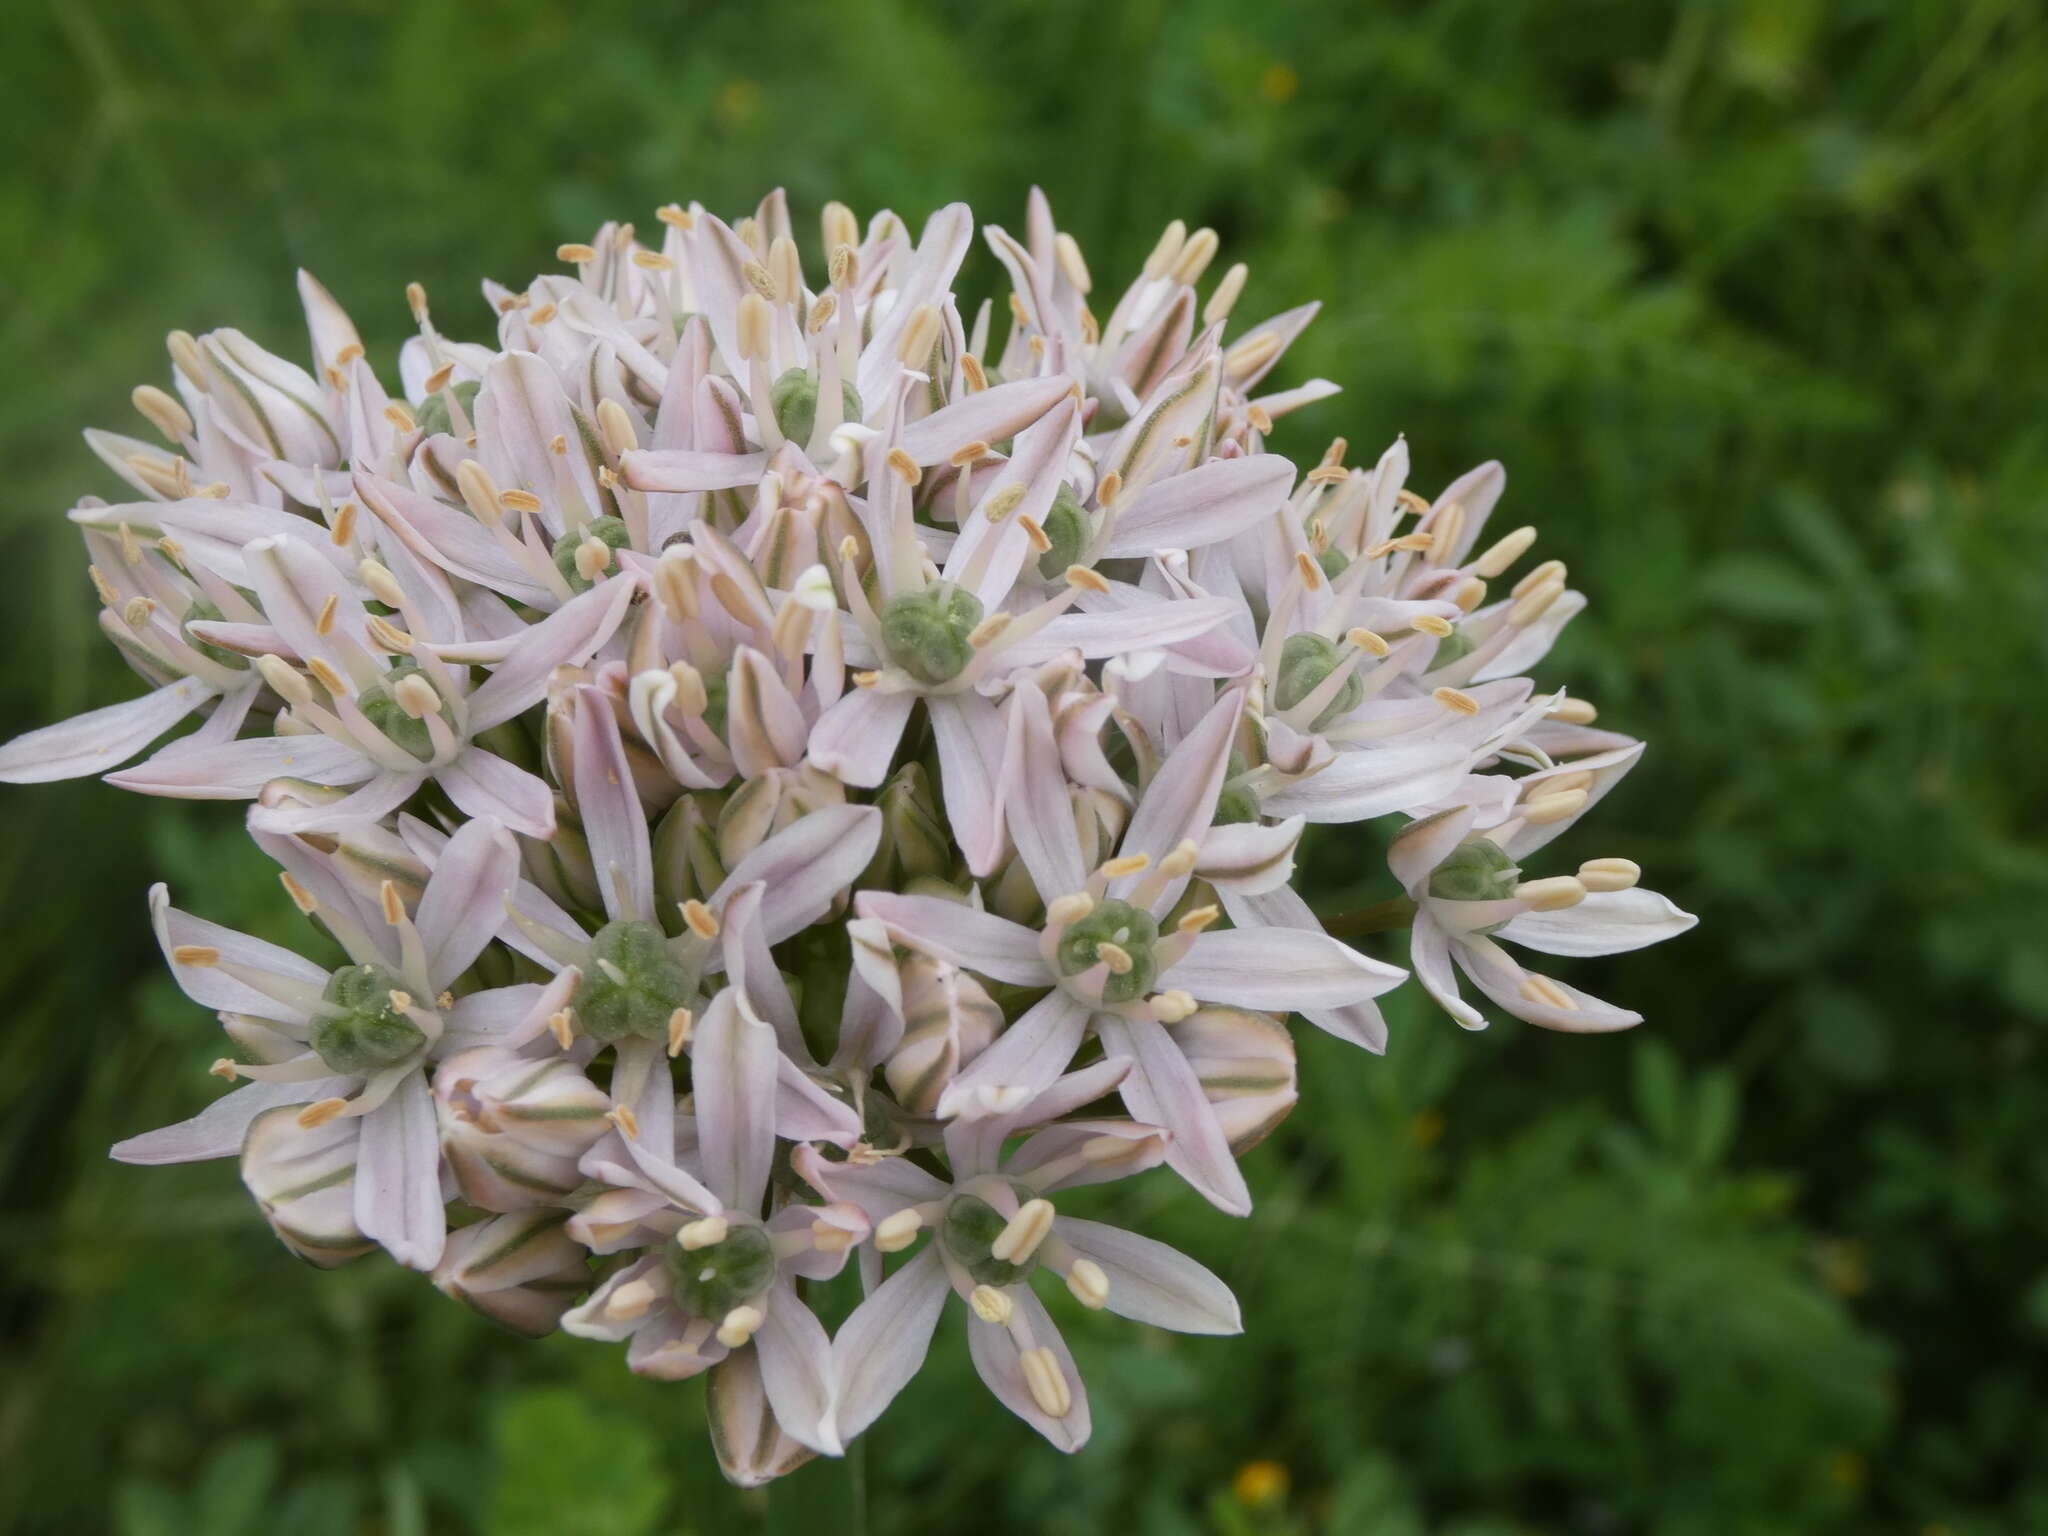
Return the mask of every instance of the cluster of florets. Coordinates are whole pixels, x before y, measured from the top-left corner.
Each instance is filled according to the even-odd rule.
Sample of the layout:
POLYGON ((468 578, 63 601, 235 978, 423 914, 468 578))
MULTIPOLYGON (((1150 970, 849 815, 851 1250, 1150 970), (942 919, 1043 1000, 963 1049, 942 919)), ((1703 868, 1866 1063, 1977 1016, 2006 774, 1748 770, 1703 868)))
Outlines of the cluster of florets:
POLYGON ((708 1372, 715 1446, 729 1476, 754 1483, 847 1445, 915 1374, 949 1291, 963 1300, 974 1363, 1000 1400, 1065 1450, 1089 1435, 1083 1383, 1032 1282, 1052 1275, 1082 1304, 1184 1332, 1236 1332, 1238 1305, 1209 1270, 1151 1239, 1062 1212, 1063 1191, 1165 1165, 1227 1214, 1251 1207, 1238 1161, 1296 1102, 1292 1016, 1376 1052, 1386 1043, 1377 999, 1407 973, 1331 935, 1288 882, 1308 823, 1345 823, 1358 866, 1392 877, 1374 925, 1410 927, 1410 962, 1427 993, 1473 1028, 1459 973, 1504 1011, 1557 1030, 1616 1030, 1639 1019, 1525 965, 1508 946, 1574 957, 1634 948, 1690 925, 1621 858, 1557 866, 1542 855, 1633 763, 1642 748, 1525 676, 1584 602, 1554 559, 1524 569, 1533 530, 1488 531, 1504 474, 1488 463, 1428 500, 1405 488, 1406 447, 1351 468, 1341 439, 1307 473, 1263 448, 1275 418, 1334 389, 1259 390, 1315 306, 1231 333, 1242 265, 1198 295, 1218 240, 1175 223, 1103 319, 1080 251, 1034 194, 1023 238, 982 230, 1012 284, 1006 315, 961 314, 951 292, 975 228, 957 204, 923 227, 826 208, 822 266, 806 270, 780 193, 732 227, 696 207, 661 209, 659 242, 610 224, 521 291, 486 283, 496 345, 447 340, 413 287, 415 334, 380 378, 340 305, 304 273, 310 371, 229 330, 170 336, 175 392, 144 385, 134 403, 164 442, 87 434, 136 499, 77 505, 106 631, 154 691, 22 738, 0 752, 0 775, 20 782, 96 772, 143 794, 251 801, 247 825, 315 934, 316 961, 150 900, 177 983, 221 1019, 233 1046, 212 1071, 239 1086, 195 1118, 115 1148, 138 1164, 231 1156, 281 1241, 321 1266, 377 1248, 513 1327, 625 1342, 632 1369, 671 1380, 708 1372), (830 1337, 811 1301, 853 1257, 866 1298, 830 1337), (121 768, 189 716, 198 726, 121 768))

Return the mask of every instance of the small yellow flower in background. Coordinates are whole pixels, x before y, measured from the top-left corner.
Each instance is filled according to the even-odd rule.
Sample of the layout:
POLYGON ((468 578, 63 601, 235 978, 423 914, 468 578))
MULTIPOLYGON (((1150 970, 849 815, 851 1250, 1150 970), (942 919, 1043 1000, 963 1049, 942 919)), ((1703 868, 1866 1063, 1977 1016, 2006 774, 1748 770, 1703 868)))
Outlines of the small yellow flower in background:
POLYGON ((758 84, 750 79, 736 78, 724 83, 716 96, 714 106, 717 116, 728 125, 742 123, 752 118, 757 110, 761 94, 758 84))
POLYGON ((1409 1138, 1415 1147, 1425 1150, 1434 1146, 1441 1138, 1446 1127, 1445 1116, 1436 1108, 1427 1108, 1416 1113, 1409 1123, 1409 1138))
POLYGON ((1869 1473, 1868 1463, 1862 1455, 1852 1451, 1841 1451, 1832 1455, 1827 1461, 1827 1473, 1829 1480, 1848 1493, 1860 1493, 1867 1485, 1869 1473))
POLYGON ((1816 1246, 1815 1258, 1821 1280, 1831 1293, 1846 1298, 1855 1298, 1868 1290, 1870 1282, 1867 1252, 1861 1243, 1844 1239, 1823 1239, 1816 1246))
POLYGON ((1241 1466, 1233 1480, 1233 1494, 1240 1503, 1250 1507, 1266 1507, 1285 1501, 1290 1487, 1290 1475, 1284 1464, 1271 1460, 1256 1460, 1241 1466))
POLYGON ((1285 103, 1293 99, 1297 92, 1299 84, 1298 74, 1292 66, 1283 62, 1277 62, 1266 67, 1260 78, 1260 92, 1268 100, 1275 103, 1285 103))

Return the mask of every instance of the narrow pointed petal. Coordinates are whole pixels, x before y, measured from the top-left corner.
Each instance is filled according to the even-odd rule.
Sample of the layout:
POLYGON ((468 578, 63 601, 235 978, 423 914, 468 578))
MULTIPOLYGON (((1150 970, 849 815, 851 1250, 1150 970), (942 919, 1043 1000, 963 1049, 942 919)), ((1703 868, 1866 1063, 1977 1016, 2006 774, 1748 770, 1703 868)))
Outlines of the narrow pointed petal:
POLYGON ((1028 429, 1074 391, 1073 381, 1063 375, 1057 374, 1000 384, 955 401, 904 427, 901 448, 920 466, 943 463, 954 453, 972 442, 1001 443, 1028 429))
POLYGON ((544 780, 484 748, 472 745, 434 775, 438 783, 460 809, 472 817, 495 819, 510 830, 529 837, 548 838, 555 832, 555 811, 553 794, 544 780))
POLYGON ((297 778, 335 786, 360 783, 376 774, 376 766, 352 747, 325 737, 300 735, 249 739, 206 745, 177 741, 135 766, 105 776, 106 782, 145 794, 192 799, 251 799, 267 782, 277 778, 297 778))
POLYGON ((1119 1089, 1126 1105, 1136 1119, 1172 1132, 1166 1159, 1201 1195, 1226 1214, 1244 1216, 1251 1210, 1251 1197, 1213 1110, 1194 1071, 1163 1026, 1149 1019, 1126 1020, 1105 1015, 1096 1024, 1107 1056, 1130 1059, 1133 1067, 1119 1089))
POLYGON ((1068 1347, 1049 1314, 1027 1286, 1015 1286, 1006 1291, 1017 1313, 1021 1313, 1033 1347, 1048 1349, 1064 1379, 1070 1400, 1066 1413, 1056 1417, 1041 1408, 1027 1384, 1014 1322, 1008 1326, 987 1323, 969 1312, 970 1355, 978 1373, 997 1399, 1064 1453, 1078 1452, 1090 1436, 1091 1424, 1085 1387, 1068 1347))
POLYGON ((583 665, 612 637, 630 609, 639 581, 625 576, 611 576, 575 598, 537 624, 522 631, 506 657, 468 698, 469 726, 473 735, 513 718, 540 702, 546 695, 548 679, 557 667, 583 665))
POLYGON ((116 1160, 137 1165, 173 1164, 232 1156, 240 1153, 247 1127, 262 1112, 282 1105, 312 1102, 347 1091, 351 1079, 332 1077, 298 1082, 250 1082, 217 1099, 192 1118, 164 1128, 125 1139, 111 1147, 110 1156, 116 1160))
POLYGON ((818 1319, 787 1284, 778 1284, 771 1293, 762 1326, 754 1337, 764 1388, 782 1429, 800 1443, 830 1456, 844 1453, 832 1421, 831 1342, 818 1319))
POLYGON ((1089 1008, 1063 990, 1055 989, 1024 1013, 947 1086, 936 1108, 940 1118, 1001 1113, 1027 1102, 1055 1082, 1074 1057, 1084 1037, 1090 1016, 1089 1008))
POLYGON ((1045 695, 1033 682, 1018 684, 1009 703, 1000 799, 1011 837, 1042 898, 1049 901, 1082 889, 1087 877, 1067 788, 1067 782, 1045 695))
POLYGON ((361 823, 379 821, 405 804, 428 778, 424 770, 417 773, 381 772, 338 801, 304 807, 256 805, 249 812, 249 825, 259 830, 282 833, 336 830, 361 823))
POLYGON ((424 1075, 416 1071, 407 1076, 383 1103, 365 1117, 355 1184, 355 1220, 362 1232, 380 1243, 400 1264, 427 1271, 439 1262, 445 1239, 445 1218, 440 1188, 440 1159, 436 1115, 424 1075))
POLYGON ((758 1212, 773 1158, 777 1049, 773 1031, 741 1005, 738 994, 729 988, 716 996, 698 1024, 691 1054, 699 1143, 705 1183, 726 1205, 748 1213, 758 1212))
MULTIPOLYGON (((1142 853, 1157 861, 1172 853, 1184 839, 1200 839, 1211 825, 1228 766, 1231 746, 1244 703, 1243 690, 1232 688, 1219 697, 1190 734, 1173 750, 1147 787, 1125 831, 1121 846, 1127 854, 1142 853)), ((1122 894, 1143 877, 1129 876, 1111 885, 1112 894, 1122 894)), ((1159 899, 1163 905, 1174 901, 1185 884, 1177 882, 1159 899)))
POLYGON ((1697 924, 1697 917, 1683 911, 1661 895, 1638 887, 1621 891, 1591 893, 1577 905, 1560 911, 1529 911, 1513 919, 1494 936, 1546 953, 1564 956, 1601 956, 1631 951, 1682 934, 1697 924))
POLYGON ((145 695, 84 713, 68 720, 22 734, 0 748, 0 782, 19 783, 49 782, 105 771, 119 766, 216 694, 214 688, 186 676, 145 695))
POLYGON ((1204 933, 1197 937, 1186 955, 1159 976, 1160 987, 1184 989, 1202 1000, 1278 1012, 1303 1007, 1337 1007, 1383 994, 1403 981, 1405 972, 1365 955, 1329 935, 1286 928, 1256 928, 1204 933))
POLYGON ((1295 477, 1295 465, 1278 455, 1260 453, 1233 459, 1217 459, 1152 484, 1117 508, 1115 522, 1097 559, 1144 556, 1165 549, 1191 549, 1228 539, 1257 525, 1284 505, 1295 477))
POLYGON ((891 1276, 856 1308, 839 1331, 832 1350, 832 1374, 838 1386, 832 1428, 841 1443, 850 1441, 873 1423, 923 1364, 939 1316, 950 1290, 937 1247, 931 1244, 891 1276))
POLYGON ((415 919, 426 952, 430 979, 437 990, 448 987, 472 963, 505 921, 504 903, 518 877, 519 857, 516 843, 497 821, 486 818, 465 823, 446 843, 419 903, 415 919))
POLYGON ((970 872, 977 878, 986 878, 1001 860, 1005 839, 999 794, 1005 735, 1001 717, 992 702, 973 694, 930 697, 928 708, 938 745, 945 810, 970 872))
POLYGON ((611 918, 648 920, 653 917, 654 881, 648 828, 612 708, 603 694, 594 687, 580 686, 574 698, 571 739, 578 810, 607 913, 611 918))
POLYGON ((1070 1247, 1102 1268, 1109 1281, 1108 1310, 1135 1321, 1190 1334, 1229 1335, 1243 1332, 1239 1305, 1227 1286, 1210 1270, 1165 1244, 1104 1223, 1061 1217, 1054 1230, 1070 1247))
POLYGON ((880 785, 885 778, 918 695, 907 692, 884 692, 869 688, 854 688, 840 697, 813 725, 809 743, 810 762, 852 786, 869 788, 880 785))
POLYGON ((805 815, 765 841, 733 868, 710 902, 716 908, 741 886, 760 881, 765 887, 759 921, 765 943, 777 944, 820 919, 870 862, 881 838, 881 813, 872 806, 829 806, 805 815))
POLYGON ((1050 986, 1054 980, 1041 954, 1036 933, 1002 917, 942 898, 862 891, 855 903, 860 916, 882 921, 894 939, 933 957, 996 980, 1021 985, 1050 986))

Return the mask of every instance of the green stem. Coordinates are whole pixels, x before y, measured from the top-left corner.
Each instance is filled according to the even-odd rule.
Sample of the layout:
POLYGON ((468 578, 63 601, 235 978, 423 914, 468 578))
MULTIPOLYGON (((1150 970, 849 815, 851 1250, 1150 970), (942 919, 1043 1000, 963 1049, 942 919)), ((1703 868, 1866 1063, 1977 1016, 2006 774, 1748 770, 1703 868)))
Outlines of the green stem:
POLYGON ((767 1530, 774 1536, 867 1536, 867 1488, 864 1438, 848 1446, 846 1455, 839 1458, 818 1457, 774 1483, 768 1490, 767 1530))
POLYGON ((1409 927, 1416 911, 1415 902, 1405 897, 1394 897, 1356 910, 1335 915, 1324 920, 1324 929, 1335 938, 1352 938, 1409 927))

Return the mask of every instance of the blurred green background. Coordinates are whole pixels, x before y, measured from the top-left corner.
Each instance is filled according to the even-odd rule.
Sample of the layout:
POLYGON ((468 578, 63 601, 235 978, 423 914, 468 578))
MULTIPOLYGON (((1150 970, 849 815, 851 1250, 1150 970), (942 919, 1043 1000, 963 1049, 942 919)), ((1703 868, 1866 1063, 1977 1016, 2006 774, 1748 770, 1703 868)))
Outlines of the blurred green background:
MULTIPOLYGON (((2048 1531, 2048 968, 2042 679, 2047 669, 2048 28, 2029 0, 1575 0, 1246 6, 1242 1, 664 5, 593 1, 23 0, 6 27, 0 207, 5 734, 131 693, 99 635, 67 504, 114 487, 76 435, 89 423, 130 429, 130 385, 167 379, 162 333, 234 323, 289 357, 304 355, 290 271, 315 268, 387 360, 417 277, 456 336, 489 334, 479 275, 519 283, 603 220, 694 197, 733 217, 782 182, 808 230, 827 196, 921 217, 953 197, 1014 228, 1034 180, 1116 289, 1171 216, 1214 225, 1251 271, 1247 319, 1317 295, 1327 307, 1281 378, 1327 374, 1347 393, 1286 424, 1276 448, 1311 458, 1339 431, 1360 460, 1405 431, 1425 493, 1484 456, 1508 462, 1511 521, 1534 521, 1595 601, 1548 669, 1653 748, 1569 852, 1634 856, 1702 925, 1673 946, 1571 973, 1651 1017, 1631 1036, 1572 1040, 1506 1023, 1476 1037, 1411 1004, 1383 1061, 1304 1036, 1301 1110, 1249 1163, 1259 1210, 1237 1226, 1157 1177, 1096 1203, 1212 1262, 1246 1304, 1243 1340, 1185 1340, 1090 1316, 1073 1328, 1097 1407, 1095 1444, 1064 1460, 981 1394, 956 1326, 868 1446, 867 1529, 1467 1535, 2048 1531)), ((142 894, 160 876, 209 916, 283 936, 291 928, 232 807, 142 801, 90 783, 0 792, 0 1528, 141 1536, 742 1531, 783 1524, 801 1495, 737 1496, 716 1480, 695 1389, 636 1381, 607 1347, 506 1336, 385 1263, 315 1274, 275 1246, 225 1164, 147 1171, 107 1163, 105 1145, 204 1102, 216 1028, 158 974, 142 894)), ((1325 842, 1309 862, 1325 910, 1344 904, 1356 856, 1325 842)), ((828 1503, 803 1528, 855 1531, 828 1503)))

